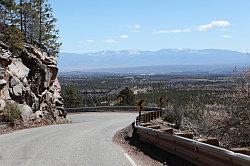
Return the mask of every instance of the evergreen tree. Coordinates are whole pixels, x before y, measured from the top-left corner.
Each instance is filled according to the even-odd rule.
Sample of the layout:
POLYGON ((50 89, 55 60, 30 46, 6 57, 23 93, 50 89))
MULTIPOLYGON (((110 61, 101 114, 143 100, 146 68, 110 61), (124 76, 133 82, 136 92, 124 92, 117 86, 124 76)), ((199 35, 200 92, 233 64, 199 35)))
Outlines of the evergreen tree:
POLYGON ((22 34, 20 30, 16 26, 18 22, 17 17, 17 7, 14 0, 0 0, 0 22, 4 25, 1 25, 1 31, 0 29, 1 34, 0 36, 0 40, 7 44, 10 48, 10 50, 14 52, 14 53, 18 53, 21 48, 22 50, 23 45, 23 41, 24 39, 22 34))
POLYGON ((58 31, 55 26, 56 20, 52 13, 53 13, 51 6, 48 4, 48 0, 0 0, 0 22, 6 26, 7 26, 6 33, 11 34, 15 36, 14 38, 21 37, 18 41, 22 41, 23 37, 20 32, 14 29, 14 27, 19 28, 22 33, 25 37, 26 41, 32 44, 36 44, 50 55, 54 56, 58 54, 61 43, 57 42, 58 40, 58 31), (14 30, 14 31, 10 33, 10 30, 14 30), (16 37, 14 33, 18 33, 16 37), (10 29, 7 28, 10 27, 10 29))
POLYGON ((65 102, 64 103, 66 108, 72 108, 79 107, 83 106, 83 101, 81 96, 79 92, 75 86, 71 85, 68 85, 70 86, 65 87, 62 93, 63 97, 65 102))
POLYGON ((120 104, 122 105, 126 105, 133 106, 135 103, 135 96, 133 92, 134 91, 131 91, 127 86, 126 88, 120 91, 118 97, 122 97, 121 98, 120 104))
POLYGON ((3 35, 0 36, 0 40, 2 41, 9 46, 10 51, 13 51, 11 52, 16 53, 16 57, 20 51, 20 50, 24 49, 23 48, 24 37, 21 31, 14 25, 9 25, 11 26, 5 27, 4 28, 2 32, 3 35))
POLYGON ((0 0, 0 2, 1 16, 2 16, 0 21, 4 24, 7 25, 11 25, 16 24, 17 20, 16 19, 16 12, 17 10, 16 5, 14 0, 0 0))
POLYGON ((57 42, 58 38, 58 33, 59 31, 55 28, 56 18, 52 15, 53 11, 50 4, 47 3, 47 0, 32 0, 33 8, 34 8, 33 23, 37 26, 34 26, 38 29, 34 29, 36 35, 35 39, 38 43, 46 48, 48 53, 52 55, 56 55, 59 51, 60 45, 62 44, 57 42))

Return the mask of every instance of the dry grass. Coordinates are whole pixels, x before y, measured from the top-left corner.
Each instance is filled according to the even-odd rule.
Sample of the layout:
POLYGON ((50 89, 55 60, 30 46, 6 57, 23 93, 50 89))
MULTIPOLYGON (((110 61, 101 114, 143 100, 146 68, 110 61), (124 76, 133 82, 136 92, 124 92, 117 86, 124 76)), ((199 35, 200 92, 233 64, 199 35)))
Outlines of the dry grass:
POLYGON ((168 110, 164 119, 169 122, 174 123, 177 129, 185 130, 194 132, 196 137, 215 137, 219 139, 221 146, 226 148, 239 147, 250 147, 250 106, 249 83, 249 75, 246 74, 245 80, 240 86, 236 87, 230 102, 224 105, 195 105, 191 103, 185 108, 179 108, 175 106, 170 106, 168 110))

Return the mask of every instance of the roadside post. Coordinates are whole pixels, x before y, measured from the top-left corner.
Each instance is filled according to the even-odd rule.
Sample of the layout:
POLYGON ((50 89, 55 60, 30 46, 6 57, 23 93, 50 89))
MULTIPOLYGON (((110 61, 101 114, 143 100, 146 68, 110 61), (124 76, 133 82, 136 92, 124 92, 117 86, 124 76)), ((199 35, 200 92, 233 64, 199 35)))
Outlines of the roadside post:
POLYGON ((120 107, 123 100, 123 98, 119 96, 118 99, 118 103, 120 107))
POLYGON ((144 104, 144 100, 140 100, 137 104, 139 112, 139 124, 141 124, 141 113, 144 109, 143 102, 144 104))
POLYGON ((159 100, 159 107, 162 108, 163 108, 163 101, 164 97, 160 97, 159 100))

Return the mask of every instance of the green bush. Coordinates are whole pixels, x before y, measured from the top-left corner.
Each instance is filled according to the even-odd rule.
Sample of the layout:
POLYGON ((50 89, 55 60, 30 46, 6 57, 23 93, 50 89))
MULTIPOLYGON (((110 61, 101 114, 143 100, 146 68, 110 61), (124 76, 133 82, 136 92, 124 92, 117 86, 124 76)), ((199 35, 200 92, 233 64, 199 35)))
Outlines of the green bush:
POLYGON ((175 106, 171 109, 167 110, 163 119, 168 122, 170 123, 174 123, 175 124, 177 129, 179 129, 181 126, 183 118, 183 112, 184 112, 182 107, 179 107, 175 106))
POLYGON ((4 29, 2 33, 3 33, 3 35, 0 39, 1 40, 10 47, 11 48, 9 48, 11 52, 17 53, 21 50, 23 49, 24 37, 22 33, 16 26, 12 25, 10 26, 9 26, 5 28, 4 29))
POLYGON ((20 111, 17 105, 18 104, 12 103, 7 103, 3 111, 3 117, 5 118, 3 118, 6 123, 12 127, 14 127, 16 122, 17 121, 21 119, 20 111))

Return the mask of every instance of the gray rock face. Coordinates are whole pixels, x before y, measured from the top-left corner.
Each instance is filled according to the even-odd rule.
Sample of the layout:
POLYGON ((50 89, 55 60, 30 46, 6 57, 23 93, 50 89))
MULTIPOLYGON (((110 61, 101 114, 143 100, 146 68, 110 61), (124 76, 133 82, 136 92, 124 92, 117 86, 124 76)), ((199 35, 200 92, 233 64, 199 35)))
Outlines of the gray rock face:
POLYGON ((25 103, 23 104, 19 104, 18 107, 20 109, 22 120, 25 122, 29 121, 33 112, 32 113, 32 108, 25 103))
POLYGON ((6 104, 4 100, 2 99, 0 99, 0 111, 3 110, 6 104))
POLYGON ((7 82, 3 79, 0 80, 0 85, 5 85, 7 82))
POLYGON ((23 121, 26 121, 34 119, 38 119, 45 116, 53 119, 54 120, 58 120, 62 119, 67 116, 64 110, 63 100, 61 96, 61 88, 59 83, 57 79, 57 73, 58 71, 56 57, 51 56, 39 49, 31 45, 27 44, 24 45, 24 48, 19 55, 15 55, 9 51, 7 45, 0 41, 0 110, 3 109, 8 101, 14 101, 18 104, 21 114, 23 121))

